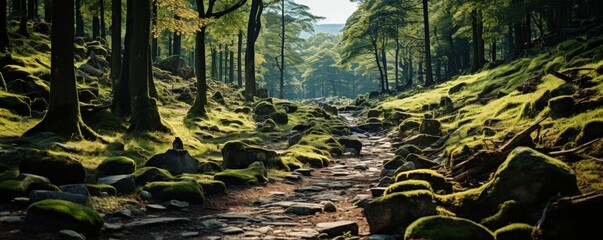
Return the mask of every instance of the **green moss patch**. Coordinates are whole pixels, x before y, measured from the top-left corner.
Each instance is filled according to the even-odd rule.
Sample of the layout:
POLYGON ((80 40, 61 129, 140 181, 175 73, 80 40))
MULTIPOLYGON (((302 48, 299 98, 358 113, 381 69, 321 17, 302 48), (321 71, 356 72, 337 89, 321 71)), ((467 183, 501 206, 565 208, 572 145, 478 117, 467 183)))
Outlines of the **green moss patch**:
POLYGON ((535 239, 533 235, 535 228, 527 224, 519 223, 514 223, 501 228, 495 231, 494 234, 496 240, 528 240, 535 239))
POLYGON ((423 180, 429 182, 434 191, 438 192, 449 193, 452 191, 452 184, 447 181, 445 177, 441 174, 434 170, 426 169, 419 169, 417 170, 413 170, 400 173, 395 177, 396 182, 399 182, 407 180, 423 180))
POLYGON ((36 232, 41 231, 56 231, 64 229, 70 229, 88 236, 98 236, 104 223, 99 213, 92 209, 81 205, 62 200, 43 200, 30 205, 27 210, 27 214, 22 229, 25 231, 32 231, 36 232))
POLYGON ((496 214, 481 220, 481 224, 493 231, 500 228, 513 223, 525 223, 529 222, 529 218, 527 214, 527 210, 516 201, 512 200, 509 200, 500 205, 499 210, 496 214))
POLYGON ((180 181, 178 182, 152 182, 145 185, 142 189, 151 193, 154 199, 166 201, 176 199, 174 200, 186 201, 190 203, 200 203, 204 201, 204 196, 202 191, 199 185, 196 181, 180 181))
POLYGON ((288 170, 288 166, 284 164, 282 160, 275 151, 270 150, 258 147, 254 147, 239 141, 231 141, 226 143, 222 149, 223 162, 222 164, 224 168, 239 169, 246 168, 254 162, 259 161, 269 168, 274 168, 288 170))
POLYGON ((402 233, 407 226, 418 218, 436 214, 436 206, 434 200, 434 196, 432 192, 427 190, 416 190, 412 191, 400 192, 390 194, 377 198, 369 203, 364 210, 364 214, 368 222, 371 233, 402 233))
POLYGON ((136 184, 140 186, 150 182, 160 181, 164 181, 169 180, 173 178, 172 176, 167 170, 154 167, 145 167, 137 170, 132 174, 135 178, 136 184))
POLYGON ((265 184, 268 182, 267 173, 265 168, 261 162, 255 162, 245 169, 229 169, 214 175, 214 180, 223 181, 227 186, 236 185, 252 185, 265 184))
POLYGON ((494 240, 495 238, 492 232, 479 224, 467 219, 443 216, 427 216, 429 217, 424 217, 417 220, 408 226, 404 235, 404 239, 419 239, 442 240, 465 240, 469 239, 476 240, 494 240))
POLYGON ((398 192, 403 192, 415 190, 426 190, 433 191, 429 182, 421 180, 404 180, 406 181, 397 182, 387 187, 385 191, 384 190, 384 195, 386 195, 398 192))
POLYGON ((122 156, 112 157, 104 159, 101 163, 97 168, 101 176, 117 175, 128 174, 135 172, 136 165, 135 161, 130 158, 122 156))
POLYGON ((5 181, 0 181, 0 200, 5 201, 24 195, 25 191, 25 186, 24 188, 23 182, 16 180, 3 180, 5 181))

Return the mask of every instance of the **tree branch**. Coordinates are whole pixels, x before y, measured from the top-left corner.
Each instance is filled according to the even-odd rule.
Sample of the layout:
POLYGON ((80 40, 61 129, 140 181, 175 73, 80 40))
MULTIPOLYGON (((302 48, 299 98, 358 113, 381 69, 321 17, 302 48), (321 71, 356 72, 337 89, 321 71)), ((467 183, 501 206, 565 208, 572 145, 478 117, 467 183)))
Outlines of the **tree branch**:
POLYGON ((229 8, 225 10, 219 12, 213 13, 210 12, 209 16, 211 17, 215 17, 217 19, 233 11, 234 11, 244 5, 247 1, 248 0, 239 0, 238 2, 229 8))

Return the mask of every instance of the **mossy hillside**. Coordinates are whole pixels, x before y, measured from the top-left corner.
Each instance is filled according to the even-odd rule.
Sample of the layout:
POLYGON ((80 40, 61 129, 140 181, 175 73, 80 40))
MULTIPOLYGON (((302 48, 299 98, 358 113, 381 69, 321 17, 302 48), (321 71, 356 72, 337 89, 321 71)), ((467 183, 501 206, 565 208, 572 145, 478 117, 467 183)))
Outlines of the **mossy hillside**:
MULTIPOLYGON (((73 223, 75 227, 73 230, 81 233, 87 236, 98 236, 104 223, 104 222, 98 212, 90 208, 66 201, 62 200, 43 200, 30 205, 27 210, 28 217, 27 215, 25 219, 27 223, 29 215, 48 216, 51 218, 45 218, 52 221, 63 221, 73 223)), ((62 229, 54 229, 55 231, 62 229)))
POLYGON ((152 182, 145 185, 142 189, 151 193, 154 199, 165 201, 174 199, 184 201, 191 203, 200 203, 204 201, 204 196, 202 191, 199 185, 196 181, 179 181, 175 182, 152 182))
POLYGON ((442 240, 464 240, 468 239, 477 240, 494 240, 495 238, 492 232, 479 224, 467 219, 443 216, 427 216, 417 220, 408 226, 404 235, 404 239, 419 239, 442 240))

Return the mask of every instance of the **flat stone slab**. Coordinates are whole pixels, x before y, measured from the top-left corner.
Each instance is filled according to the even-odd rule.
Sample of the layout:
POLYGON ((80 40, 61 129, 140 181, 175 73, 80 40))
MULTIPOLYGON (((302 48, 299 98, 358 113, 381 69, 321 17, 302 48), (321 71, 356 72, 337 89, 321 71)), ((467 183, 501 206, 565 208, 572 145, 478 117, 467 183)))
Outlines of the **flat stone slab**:
POLYGON ((301 239, 314 239, 318 237, 318 233, 302 232, 287 232, 286 235, 290 237, 293 237, 301 239))
POLYGON ((321 204, 303 203, 299 203, 292 205, 285 210, 285 214, 286 213, 298 215, 311 215, 317 213, 322 212, 322 206, 321 204))
POLYGON ((260 224, 264 225, 279 226, 299 226, 300 224, 301 223, 293 222, 263 222, 260 224))
POLYGON ((224 234, 228 235, 232 235, 245 233, 246 232, 242 229, 237 227, 227 226, 229 227, 226 227, 218 229, 218 231, 224 234))
POLYGON ((135 221, 125 224, 124 227, 127 228, 138 227, 155 225, 172 223, 179 222, 190 222, 191 220, 187 218, 181 218, 165 217, 161 217, 159 218, 149 218, 135 221))
POLYGON ((341 235, 346 232, 350 232, 353 235, 358 235, 358 225, 356 222, 350 221, 339 221, 335 222, 328 222, 318 223, 316 227, 317 227, 317 230, 321 233, 326 233, 329 237, 333 237, 341 235))
POLYGON ((294 190, 296 192, 319 192, 327 190, 325 187, 317 186, 307 186, 305 187, 301 187, 294 190))

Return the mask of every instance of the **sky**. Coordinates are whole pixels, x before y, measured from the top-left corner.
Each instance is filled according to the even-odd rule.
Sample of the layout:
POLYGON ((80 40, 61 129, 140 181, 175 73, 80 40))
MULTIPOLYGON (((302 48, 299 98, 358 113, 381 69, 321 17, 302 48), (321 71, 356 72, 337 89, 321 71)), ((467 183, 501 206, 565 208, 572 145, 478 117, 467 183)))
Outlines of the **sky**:
POLYGON ((357 7, 357 3, 352 3, 348 0, 293 0, 297 3, 303 4, 309 6, 311 12, 315 15, 319 16, 326 17, 326 19, 318 21, 317 24, 341 24, 345 23, 348 17, 355 11, 357 7))

